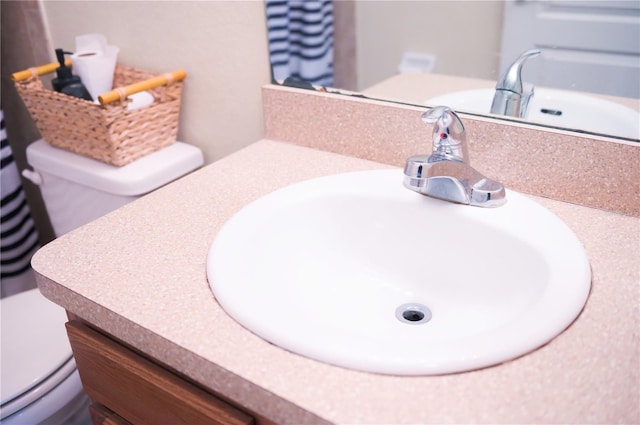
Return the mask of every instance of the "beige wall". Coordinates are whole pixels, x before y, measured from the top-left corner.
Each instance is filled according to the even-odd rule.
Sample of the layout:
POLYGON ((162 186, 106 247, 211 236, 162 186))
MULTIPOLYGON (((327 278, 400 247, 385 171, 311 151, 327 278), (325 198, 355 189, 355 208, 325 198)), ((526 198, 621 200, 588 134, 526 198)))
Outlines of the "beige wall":
POLYGON ((503 0, 432 1, 381 1, 359 0, 355 3, 357 70, 358 89, 362 90, 396 74, 403 52, 408 51, 437 55, 435 73, 486 79, 497 79, 503 10, 503 0))
POLYGON ((165 72, 183 68, 189 73, 185 82, 178 139, 199 147, 204 151, 206 162, 212 162, 261 138, 263 134, 260 87, 270 81, 270 67, 268 55, 264 6, 261 0, 243 1, 66 1, 44 0, 42 4, 52 45, 73 51, 75 44, 75 36, 87 33, 101 33, 107 36, 109 43, 120 47, 119 63, 155 72, 165 72))

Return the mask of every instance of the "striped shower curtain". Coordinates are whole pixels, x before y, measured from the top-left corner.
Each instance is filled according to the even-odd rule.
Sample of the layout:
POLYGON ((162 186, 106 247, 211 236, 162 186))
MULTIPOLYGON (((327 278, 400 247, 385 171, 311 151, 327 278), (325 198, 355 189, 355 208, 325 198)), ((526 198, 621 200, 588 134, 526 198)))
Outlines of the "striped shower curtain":
POLYGON ((35 283, 30 266, 30 261, 33 254, 39 246, 37 231, 28 206, 11 148, 8 142, 3 112, 0 108, 0 135, 1 153, 0 184, 1 188, 0 229, 0 277, 1 293, 3 297, 18 292, 35 287, 35 283))
POLYGON ((279 82, 283 82, 286 78, 292 78, 320 86, 333 86, 333 5, 331 0, 265 0, 270 56, 274 79, 279 82))

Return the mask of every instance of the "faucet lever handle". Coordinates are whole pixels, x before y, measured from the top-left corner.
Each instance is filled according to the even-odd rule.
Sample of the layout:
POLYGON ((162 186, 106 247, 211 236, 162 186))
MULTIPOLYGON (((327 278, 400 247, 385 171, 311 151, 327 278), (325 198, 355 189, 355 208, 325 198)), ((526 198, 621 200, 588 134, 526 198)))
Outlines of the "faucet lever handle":
POLYGON ((466 142, 465 128, 460 118, 452 109, 447 106, 436 106, 423 113, 421 117, 424 123, 434 124, 432 136, 433 150, 432 161, 443 159, 450 159, 464 162, 468 162, 468 156, 466 142))

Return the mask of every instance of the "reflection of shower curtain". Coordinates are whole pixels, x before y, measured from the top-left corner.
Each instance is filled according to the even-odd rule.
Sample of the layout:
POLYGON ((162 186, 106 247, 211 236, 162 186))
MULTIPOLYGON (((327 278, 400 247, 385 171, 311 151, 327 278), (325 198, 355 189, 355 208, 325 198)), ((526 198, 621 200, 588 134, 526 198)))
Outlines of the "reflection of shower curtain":
POLYGON ((281 82, 287 78, 291 77, 321 86, 333 86, 333 5, 331 0, 265 0, 266 6, 267 21, 270 55, 274 80, 281 82))
POLYGON ((0 146, 1 157, 0 180, 1 191, 0 226, 0 279, 2 283, 1 292, 3 296, 35 286, 30 270, 30 261, 33 254, 38 247, 38 233, 33 222, 21 183, 17 167, 14 161, 11 148, 9 145, 6 133, 3 113, 0 108, 0 146))

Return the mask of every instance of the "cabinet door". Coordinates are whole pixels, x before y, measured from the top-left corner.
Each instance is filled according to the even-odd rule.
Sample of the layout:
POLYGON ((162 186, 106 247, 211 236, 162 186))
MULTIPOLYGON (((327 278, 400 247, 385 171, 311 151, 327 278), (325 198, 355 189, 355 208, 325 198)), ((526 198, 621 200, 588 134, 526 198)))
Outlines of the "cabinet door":
POLYGON ((202 424, 239 425, 254 424, 253 420, 250 416, 123 346, 77 321, 67 322, 67 331, 84 389, 94 404, 102 405, 123 419, 133 424, 184 424, 193 425, 202 424))

